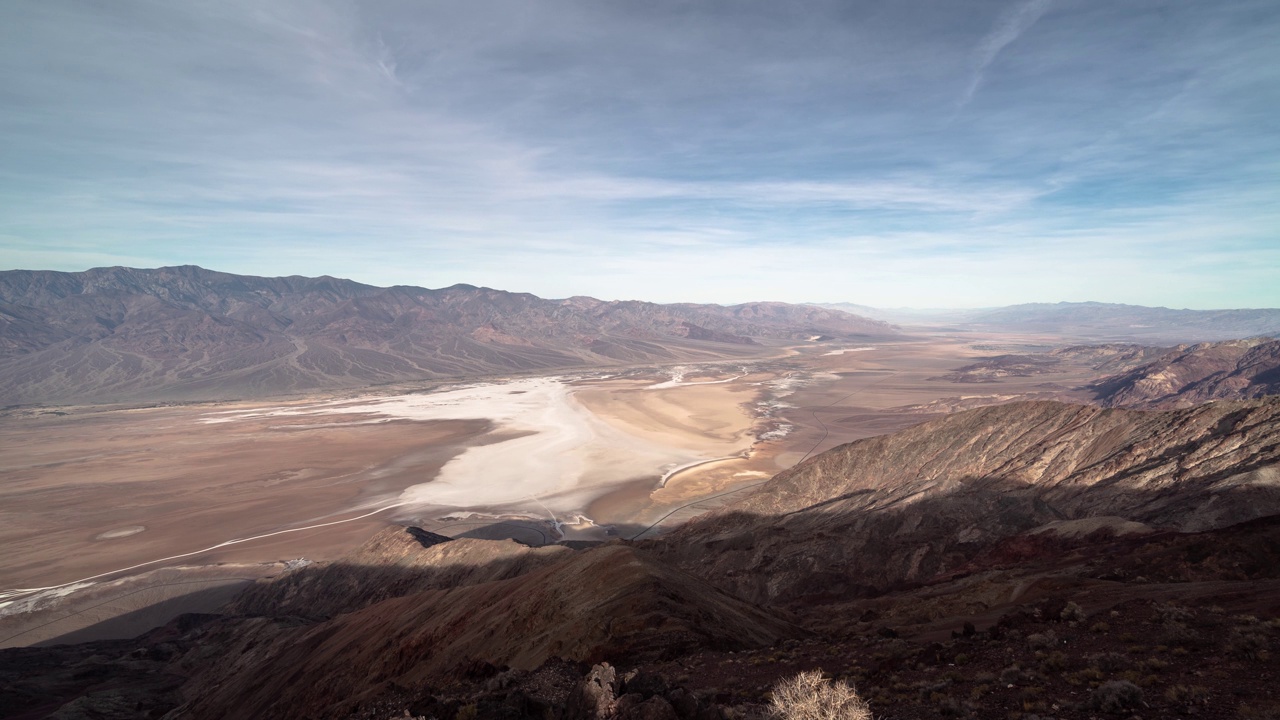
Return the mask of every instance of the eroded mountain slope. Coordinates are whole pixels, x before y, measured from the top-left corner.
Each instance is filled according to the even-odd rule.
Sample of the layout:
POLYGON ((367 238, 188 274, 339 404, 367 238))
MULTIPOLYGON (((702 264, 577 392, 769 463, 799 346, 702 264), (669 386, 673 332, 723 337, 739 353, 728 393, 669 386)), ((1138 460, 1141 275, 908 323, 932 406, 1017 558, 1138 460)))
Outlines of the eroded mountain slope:
POLYGON ((1180 531, 1206 530, 1280 512, 1280 397, 1244 403, 1217 403, 1176 412, 1141 412, 1048 402, 1022 402, 967 411, 892 434, 843 445, 776 476, 753 493, 651 544, 660 555, 740 596, 759 602, 783 602, 807 596, 852 596, 876 594, 895 587, 923 583, 962 566, 1002 539, 1051 523, 1097 517, 1180 531))
POLYGON ((1152 408, 1171 408, 1190 407, 1208 401, 1226 399, 1238 400, 1280 394, 1280 341, 1259 338, 1174 348, 1162 356, 1131 370, 1102 379, 1092 386, 1099 402, 1110 407, 1122 406, 1152 408))

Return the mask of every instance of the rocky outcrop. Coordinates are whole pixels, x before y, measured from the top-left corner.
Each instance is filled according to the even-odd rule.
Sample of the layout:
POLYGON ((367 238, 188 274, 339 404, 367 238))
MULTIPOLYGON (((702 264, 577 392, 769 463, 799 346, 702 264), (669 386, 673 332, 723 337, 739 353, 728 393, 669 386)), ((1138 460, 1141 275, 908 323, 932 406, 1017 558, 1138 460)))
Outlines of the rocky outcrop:
POLYGON ((1027 377, 1061 372, 1059 359, 1046 355, 1001 355, 957 368, 943 375, 929 378, 931 380, 943 380, 956 383, 995 383, 1007 377, 1027 377))
POLYGON ((570 696, 566 707, 565 720, 600 720, 613 714, 619 687, 619 682, 616 669, 607 663, 594 665, 584 679, 574 689, 570 696))
POLYGON ((1047 402, 1022 402, 967 411, 896 433, 840 446, 777 476, 749 496, 708 515, 651 544, 655 553, 727 590, 756 602, 781 602, 808 597, 846 597, 878 594, 893 588, 925 583, 965 565, 1000 540, 1055 522, 1102 516, 1185 532, 1221 527, 1280 512, 1280 397, 1248 403, 1217 403, 1179 412, 1151 413, 1047 402))

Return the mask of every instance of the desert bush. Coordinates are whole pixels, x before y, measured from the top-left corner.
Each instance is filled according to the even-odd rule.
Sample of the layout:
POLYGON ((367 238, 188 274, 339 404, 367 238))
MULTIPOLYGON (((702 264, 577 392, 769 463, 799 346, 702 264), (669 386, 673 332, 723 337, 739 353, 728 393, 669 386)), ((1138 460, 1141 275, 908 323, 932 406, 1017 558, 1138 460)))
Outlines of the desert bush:
POLYGON ((1048 649, 1057 645, 1058 640, 1055 634, 1051 630, 1044 633, 1038 633, 1032 634, 1027 637, 1027 643, 1030 648, 1034 650, 1048 649))
POLYGON ((871 720, 872 716, 868 705, 852 687, 841 681, 831 682, 824 679, 820 671, 808 671, 780 681, 773 688, 769 715, 780 720, 871 720))
POLYGON ((1114 713, 1134 708, 1141 704, 1143 700, 1143 690, 1131 682, 1123 680, 1106 682, 1091 692, 1089 697, 1088 704, 1091 709, 1103 712, 1114 713))
POLYGON ((1170 663, 1158 658, 1151 658, 1138 663, 1138 670, 1141 672, 1153 672, 1157 673, 1162 672, 1170 667, 1170 663))
POLYGON ((1206 645, 1203 636, 1183 623, 1177 622, 1172 622, 1164 624, 1164 631, 1161 637, 1162 644, 1170 647, 1194 648, 1206 645))
POLYGON ((944 717, 961 717, 967 714, 964 706, 959 700, 949 697, 939 697, 934 699, 937 704, 939 714, 944 717))
POLYGON ((1041 671, 1049 674, 1063 671, 1074 663, 1061 651, 1055 651, 1041 659, 1040 666, 1041 671))
POLYGON ((1208 691, 1203 686, 1194 686, 1175 685, 1168 688, 1165 693, 1165 698, 1169 701, 1175 703, 1188 703, 1202 700, 1207 697, 1208 691))
POLYGON ((1126 656, 1113 652, 1105 652, 1087 655, 1086 660, 1091 667, 1094 667, 1104 672, 1111 673, 1116 672, 1125 668, 1131 663, 1126 656))
POLYGON ((1247 629, 1235 628, 1226 640, 1224 649, 1232 656, 1248 660, 1262 660, 1267 659, 1268 655, 1267 651, 1269 644, 1268 638, 1260 633, 1251 631, 1247 629))
POLYGON ((1106 677, 1104 673, 1099 669, 1095 667, 1089 667, 1080 671, 1064 675, 1064 680, 1068 683, 1074 686, 1078 686, 1086 684, 1096 684, 1106 677))
POLYGON ((1060 614, 1060 620, 1067 622, 1082 622, 1086 617, 1082 608, 1074 602, 1067 602, 1065 607, 1060 614))
POLYGON ((1189 608, 1171 603, 1167 604, 1157 604, 1154 609, 1156 617, 1163 623, 1167 624, 1172 623, 1184 623, 1192 618, 1194 614, 1189 608))
POLYGON ((999 680, 1002 684, 1013 685, 1024 681, 1029 678, 1024 671, 1016 664, 1008 667, 1002 670, 999 676, 999 680))

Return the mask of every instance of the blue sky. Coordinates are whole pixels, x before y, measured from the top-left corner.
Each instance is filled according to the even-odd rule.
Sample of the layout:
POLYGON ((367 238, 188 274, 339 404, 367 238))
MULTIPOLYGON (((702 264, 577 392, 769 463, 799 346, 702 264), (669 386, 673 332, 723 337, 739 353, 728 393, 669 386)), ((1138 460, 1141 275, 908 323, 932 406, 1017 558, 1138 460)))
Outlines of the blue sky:
POLYGON ((543 295, 728 303, 762 299, 927 307, 976 307, 1035 301, 1092 300, 1198 308, 1280 306, 1280 6, 1274 1, 1022 0, 734 1, 507 0, 344 2, 13 0, 0 4, 0 268, 82 270, 93 266, 190 264, 257 275, 336 275, 374 284, 442 286, 463 282, 543 295))

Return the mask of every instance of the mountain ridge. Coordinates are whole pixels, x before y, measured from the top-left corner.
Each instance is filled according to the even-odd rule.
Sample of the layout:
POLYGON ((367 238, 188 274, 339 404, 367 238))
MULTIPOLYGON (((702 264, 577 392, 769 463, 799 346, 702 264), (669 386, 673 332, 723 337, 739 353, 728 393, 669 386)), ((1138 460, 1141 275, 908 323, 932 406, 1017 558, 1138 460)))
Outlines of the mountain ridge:
POLYGON ((1280 397, 1250 401, 1213 403, 1185 410, 1149 412, 1029 400, 960 412, 894 433, 841 445, 773 477, 750 494, 698 518, 649 544, 677 565, 738 596, 762 603, 814 594, 859 596, 926 581, 960 567, 992 544, 1052 522, 1107 516, 1179 532, 1211 530, 1280 511, 1280 397))
POLYGON ((102 402, 143 399, 228 399, 501 373, 605 366, 629 363, 712 360, 759 355, 776 345, 822 337, 855 339, 898 335, 894 326, 841 312, 765 301, 731 306, 610 301, 579 297, 558 300, 461 284, 434 290, 409 286, 377 287, 327 276, 264 278, 179 266, 151 270, 115 267, 73 273, 17 270, 0 274, 0 404, 102 402))

